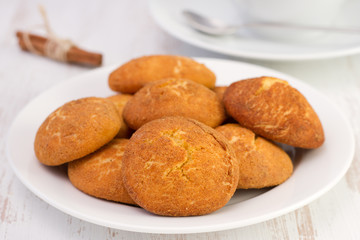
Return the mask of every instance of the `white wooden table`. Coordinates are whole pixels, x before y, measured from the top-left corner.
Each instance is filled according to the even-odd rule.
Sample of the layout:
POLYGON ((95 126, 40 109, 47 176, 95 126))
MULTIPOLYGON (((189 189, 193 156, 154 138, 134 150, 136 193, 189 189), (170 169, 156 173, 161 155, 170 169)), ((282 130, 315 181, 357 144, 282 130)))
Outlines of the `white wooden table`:
MULTIPOLYGON (((20 51, 15 36, 16 31, 42 22, 37 9, 37 1, 16 0, 12 1, 0 0, 0 239, 50 239, 54 240, 67 239, 278 239, 360 239, 360 84, 360 55, 327 60, 300 62, 272 62, 248 61, 282 71, 305 81, 325 94, 342 110, 352 125, 357 142, 354 161, 346 175, 335 187, 315 201, 306 206, 282 216, 265 222, 246 227, 219 232, 183 235, 169 235, 138 233, 123 231, 100 226, 83 221, 59 211, 38 198, 19 181, 10 167, 5 153, 6 133, 16 115, 31 99, 52 86, 73 76, 89 71, 89 68, 60 63, 20 51)), ((69 37, 85 48, 99 51, 104 54, 104 65, 116 64, 145 54, 174 54, 187 56, 229 58, 223 55, 213 53, 193 47, 170 36, 159 28, 149 14, 145 0, 102 1, 76 1, 66 0, 64 1, 42 1, 48 12, 52 26, 59 35, 69 37)))

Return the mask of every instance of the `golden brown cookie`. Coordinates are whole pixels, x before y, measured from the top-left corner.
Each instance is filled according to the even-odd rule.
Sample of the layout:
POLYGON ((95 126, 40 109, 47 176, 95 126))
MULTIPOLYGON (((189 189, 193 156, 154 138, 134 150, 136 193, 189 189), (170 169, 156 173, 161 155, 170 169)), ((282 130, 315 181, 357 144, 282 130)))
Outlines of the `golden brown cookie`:
POLYGON ((236 82, 229 86, 224 95, 224 102, 227 112, 242 125, 252 130, 257 134, 269 139, 297 147, 306 148, 316 148, 321 146, 324 141, 324 135, 321 123, 316 113, 303 95, 294 88, 289 85, 286 81, 271 77, 260 77, 258 78, 248 79, 236 82))
POLYGON ((227 88, 227 86, 215 86, 214 91, 217 95, 221 102, 223 101, 223 97, 225 92, 227 88))
POLYGON ((291 175, 293 171, 293 165, 291 160, 285 151, 273 143, 272 143, 261 137, 256 136, 251 130, 242 127, 238 124, 226 124, 216 128, 216 130, 225 136, 233 148, 240 163, 239 168, 239 180, 237 189, 261 188, 279 185, 288 179, 291 175))
POLYGON ((132 99, 129 100, 124 109, 123 113, 123 117, 127 125, 133 129, 137 129, 149 121, 168 116, 181 116, 195 119, 211 127, 215 127, 221 124, 225 118, 225 111, 223 106, 213 91, 201 85, 190 80, 182 79, 173 79, 165 79, 150 83, 137 92, 132 99))
POLYGON ((235 192, 238 181, 238 163, 234 153, 224 137, 213 129, 195 120, 178 117, 168 117, 152 121, 144 125, 133 134, 123 156, 123 166, 124 184, 129 194, 136 203, 145 209, 158 215, 175 216, 203 215, 214 211, 225 205, 235 192))
POLYGON ((117 138, 112 141, 95 152, 80 159, 73 161, 68 164, 68 176, 72 184, 77 188, 85 193, 98 198, 130 204, 135 204, 135 202, 131 199, 123 185, 123 178, 121 169, 122 167, 122 157, 124 153, 125 147, 128 143, 129 139, 121 139, 117 138))
POLYGON ((62 106, 49 115, 39 128, 37 132, 34 144, 35 153, 39 161, 43 164, 53 166, 62 164, 85 156, 93 152, 113 139, 118 132, 121 124, 119 115, 114 105, 111 101, 102 98, 90 97, 76 100, 67 103, 62 106))
POLYGON ((119 131, 117 135, 115 136, 118 138, 130 138, 130 137, 133 132, 133 130, 132 130, 127 126, 122 117, 123 110, 126 104, 132 97, 132 95, 126 94, 117 94, 106 98, 112 101, 117 109, 121 120, 121 126, 119 131))
POLYGON ((123 93, 134 93, 144 86, 147 83, 167 78, 184 78, 192 80, 209 88, 214 88, 216 79, 216 77, 213 72, 209 70, 206 66, 195 61, 190 58, 180 56, 164 55, 154 55, 152 56, 146 56, 131 60, 112 72, 109 77, 108 82, 111 89, 115 91, 119 91, 123 93))
POLYGON ((225 112, 225 118, 224 122, 228 123, 229 122, 236 122, 235 120, 231 118, 229 114, 227 113, 224 105, 223 98, 225 92, 227 88, 227 86, 216 86, 213 91, 215 92, 222 105, 224 106, 225 112))

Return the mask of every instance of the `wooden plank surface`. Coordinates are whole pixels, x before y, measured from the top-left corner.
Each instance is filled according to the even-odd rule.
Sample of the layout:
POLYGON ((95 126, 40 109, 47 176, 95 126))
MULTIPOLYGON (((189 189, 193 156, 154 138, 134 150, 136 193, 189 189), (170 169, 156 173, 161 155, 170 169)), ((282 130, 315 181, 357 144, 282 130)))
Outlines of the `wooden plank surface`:
MULTIPOLYGON (((356 152, 354 160, 347 174, 335 187, 315 201, 306 206, 282 216, 265 222, 237 229, 211 233, 171 235, 136 233, 108 228, 89 223, 68 215, 50 206, 30 192, 17 178, 8 163, 5 150, 6 144, 6 133, 17 114, 31 99, 52 86, 73 76, 89 71, 89 68, 60 63, 20 51, 16 43, 15 32, 40 23, 41 19, 37 11, 37 1, 13 0, 15 1, 0 1, 0 183, 0 239, 52 239, 56 240, 73 239, 286 239, 360 239, 360 64, 360 55, 333 59, 302 62, 278 62, 248 61, 253 63, 276 69, 292 75, 308 83, 328 96, 350 121, 356 138, 356 152)), ((173 38, 158 27, 150 16, 145 0, 131 1, 45 1, 44 5, 47 9, 52 26, 59 35, 71 38, 82 47, 104 53, 104 65, 119 63, 132 58, 148 54, 176 54, 190 56, 230 58, 194 47, 173 38)))

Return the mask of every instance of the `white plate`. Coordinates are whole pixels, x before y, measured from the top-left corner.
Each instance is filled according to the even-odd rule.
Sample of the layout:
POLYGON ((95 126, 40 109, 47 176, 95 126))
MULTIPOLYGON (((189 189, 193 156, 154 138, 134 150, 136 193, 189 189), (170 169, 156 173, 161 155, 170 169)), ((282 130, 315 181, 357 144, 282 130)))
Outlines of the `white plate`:
POLYGON ((115 203, 90 197, 73 187, 65 174, 57 168, 44 166, 37 161, 33 149, 33 141, 38 128, 48 114, 67 101, 88 96, 96 96, 103 97, 115 94, 108 88, 107 81, 108 74, 117 66, 101 68, 64 82, 44 92, 28 104, 19 114, 14 121, 9 131, 7 145, 7 152, 9 161, 18 178, 35 194, 51 205, 68 214, 93 223, 118 229, 133 231, 155 233, 188 233, 216 231, 240 227, 264 221, 281 215, 298 208, 317 198, 335 185, 346 172, 352 160, 354 152, 354 141, 351 129, 338 110, 321 94, 302 82, 282 73, 269 69, 249 64, 224 60, 199 58, 197 60, 205 64, 216 73, 218 80, 217 85, 227 85, 234 81, 245 78, 266 75, 274 76, 287 80, 304 94, 317 112, 323 124, 326 137, 325 145, 318 149, 304 152, 301 160, 296 163, 293 175, 283 184, 275 188, 264 190, 238 191, 227 206, 209 215, 194 217, 162 217, 151 214, 140 208, 115 203))
MULTIPOLYGON (((190 0, 149 0, 150 12, 158 24, 166 31, 175 37, 193 45, 216 52, 228 55, 253 59, 272 60, 276 60, 280 61, 318 59, 329 58, 355 54, 360 52, 360 34, 338 34, 324 33, 311 41, 300 43, 294 43, 277 42, 264 39, 260 39, 251 35, 244 31, 242 36, 237 35, 221 37, 215 37, 200 33, 188 27, 181 13, 182 9, 190 9, 206 15, 222 19, 231 23, 241 22, 242 20, 234 3, 234 0, 198 0, 194 1, 190 0)), ((359 15, 360 2, 356 0, 348 0, 339 13, 334 22, 334 26, 344 26, 360 28, 360 13, 359 15)))

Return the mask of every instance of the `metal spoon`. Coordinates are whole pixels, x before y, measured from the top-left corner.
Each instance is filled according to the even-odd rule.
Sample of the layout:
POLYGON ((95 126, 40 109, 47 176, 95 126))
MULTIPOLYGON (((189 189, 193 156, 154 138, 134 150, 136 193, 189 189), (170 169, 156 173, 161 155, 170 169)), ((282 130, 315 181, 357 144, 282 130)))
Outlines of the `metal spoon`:
POLYGON ((195 29, 199 31, 207 34, 219 36, 222 35, 230 35, 235 33, 241 28, 264 27, 289 28, 290 29, 320 31, 328 31, 341 33, 360 34, 360 29, 354 28, 347 28, 331 27, 303 25, 289 23, 271 22, 250 22, 237 25, 231 25, 224 22, 218 19, 210 18, 204 16, 190 10, 184 10, 182 13, 190 26, 195 29))

